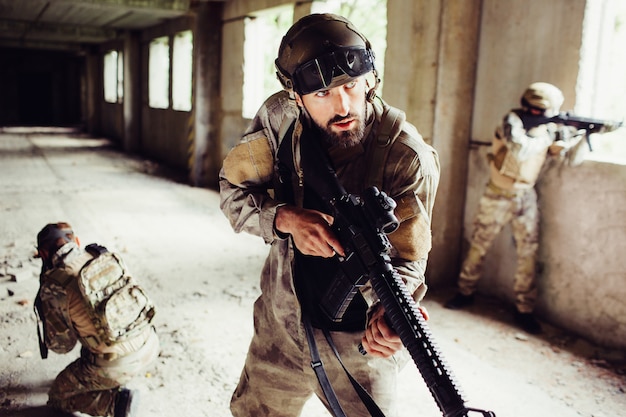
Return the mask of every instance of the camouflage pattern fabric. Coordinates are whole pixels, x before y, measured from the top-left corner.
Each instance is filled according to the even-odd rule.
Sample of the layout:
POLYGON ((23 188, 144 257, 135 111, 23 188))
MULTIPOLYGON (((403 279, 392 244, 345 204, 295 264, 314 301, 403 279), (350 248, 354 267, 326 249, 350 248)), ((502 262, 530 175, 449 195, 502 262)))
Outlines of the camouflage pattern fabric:
POLYGON ((80 357, 65 368, 56 378, 49 392, 48 406, 68 412, 80 412, 95 416, 102 416, 109 417, 113 416, 115 400, 120 388, 149 367, 157 357, 160 349, 158 339, 153 329, 146 329, 145 343, 135 352, 110 361, 100 358, 83 348, 80 357))
MULTIPOLYGON (((241 142, 226 157, 220 176, 221 208, 236 232, 245 232, 261 237, 271 247, 260 278, 261 295, 255 304, 255 332, 238 386, 232 398, 231 409, 235 417, 298 416, 303 404, 313 395, 324 397, 310 364, 310 356, 300 313, 301 307, 295 291, 293 273, 294 247, 291 239, 276 232, 274 222, 276 209, 285 203, 274 198, 274 185, 278 175, 275 157, 286 126, 296 121, 293 143, 298 144, 297 135, 303 128, 295 102, 285 90, 269 98, 257 113, 241 142)), ((392 262, 416 300, 420 301, 426 291, 424 276, 428 252, 431 245, 430 227, 435 196, 439 180, 439 161, 435 150, 425 143, 414 127, 404 122, 400 135, 390 150, 383 174, 383 190, 399 204, 396 213, 401 223, 400 228, 389 236, 394 248, 392 262)), ((398 363, 393 359, 381 359, 361 355, 357 348, 363 333, 338 332, 333 334, 343 360, 357 380, 371 391, 376 402, 392 417, 398 363)), ((373 121, 367 127, 368 137, 362 145, 330 154, 339 178, 348 192, 360 194, 365 187, 363 183, 368 176, 367 153, 382 115, 382 108, 374 104, 373 121)), ((350 417, 369 416, 328 349, 326 340, 318 335, 318 348, 331 382, 350 417)), ((370 307, 379 301, 369 284, 362 288, 362 295, 370 307)), ((295 202, 302 201, 301 190, 295 189, 295 202)), ((300 161, 293 161, 297 172, 300 161)))
POLYGON ((145 328, 131 337, 113 345, 88 343, 97 333, 77 284, 76 280, 80 269, 92 256, 82 251, 74 241, 66 244, 53 255, 53 268, 43 273, 40 293, 42 301, 43 315, 46 331, 46 343, 49 348, 57 353, 66 353, 72 350, 78 340, 82 344, 81 355, 57 376, 49 392, 48 405, 66 412, 80 412, 95 416, 112 416, 115 399, 120 387, 145 370, 159 355, 160 348, 158 338, 152 326, 145 328))
POLYGON ((66 289, 54 280, 46 280, 40 287, 39 295, 41 298, 44 315, 42 319, 45 323, 45 342, 48 348, 57 353, 66 353, 72 350, 77 342, 78 336, 71 322, 68 305, 69 305, 68 296, 66 289))
POLYGON ((532 312, 537 295, 536 282, 536 260, 538 248, 539 222, 539 212, 537 202, 537 194, 533 188, 513 193, 502 190, 490 183, 481 198, 477 214, 474 221, 474 228, 469 251, 463 263, 458 283, 460 292, 465 295, 472 294, 475 290, 482 273, 485 256, 495 238, 506 224, 511 223, 517 252, 517 268, 514 279, 514 290, 516 297, 516 306, 520 312, 532 312))
MULTIPOLYGON (((238 387, 232 396, 231 411, 234 417, 264 416, 279 417, 291 417, 300 415, 303 406, 311 396, 315 395, 329 408, 311 364, 311 358, 303 325, 298 326, 298 338, 288 333, 278 318, 269 313, 262 300, 255 302, 255 330, 238 387)), ((397 373, 406 363, 410 355, 403 349, 390 358, 383 359, 360 355, 357 348, 361 340, 363 332, 331 332, 332 338, 344 363, 353 375, 375 399, 377 404, 387 417, 393 417, 397 415, 396 405, 397 373)), ((354 417, 370 417, 369 413, 359 398, 341 366, 331 350, 321 330, 314 329, 318 350, 326 372, 339 401, 347 416, 354 417)))

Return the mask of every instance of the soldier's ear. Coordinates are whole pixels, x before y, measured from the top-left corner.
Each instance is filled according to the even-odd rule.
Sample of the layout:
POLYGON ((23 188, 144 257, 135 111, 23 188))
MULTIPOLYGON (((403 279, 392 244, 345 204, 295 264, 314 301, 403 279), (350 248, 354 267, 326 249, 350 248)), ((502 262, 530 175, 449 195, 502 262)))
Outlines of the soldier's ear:
POLYGON ((36 248, 37 250, 37 254, 36 252, 35 258, 41 258, 39 259, 45 260, 46 259, 48 255, 46 249, 36 248))
POLYGON ((297 93, 294 93, 295 97, 296 104, 300 107, 303 108, 304 106, 301 96, 297 93))
POLYGON ((77 235, 76 237, 75 235, 75 240, 78 246, 80 247, 80 240, 77 235))

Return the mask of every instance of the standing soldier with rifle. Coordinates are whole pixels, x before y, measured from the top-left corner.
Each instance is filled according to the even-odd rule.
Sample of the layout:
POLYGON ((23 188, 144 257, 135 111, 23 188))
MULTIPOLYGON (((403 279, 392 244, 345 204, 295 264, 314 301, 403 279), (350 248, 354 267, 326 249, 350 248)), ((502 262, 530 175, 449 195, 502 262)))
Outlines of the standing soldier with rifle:
POLYGON ((589 134, 613 131, 618 124, 574 117, 558 113, 565 98, 560 89, 550 83, 534 82, 526 89, 521 98, 521 108, 510 110, 496 130, 489 156, 490 178, 482 197, 475 220, 470 249, 463 263, 458 281, 458 293, 444 304, 449 309, 461 309, 472 304, 487 252, 496 236, 507 223, 511 223, 517 251, 517 268, 514 279, 515 307, 514 319, 518 326, 529 333, 536 334, 542 331, 540 324, 533 315, 537 294, 536 279, 536 262, 539 239, 539 213, 535 185, 538 180, 545 161, 549 158, 566 158, 572 166, 582 162, 581 154, 586 151, 585 140, 589 134))
POLYGON ((225 159, 220 176, 221 207, 236 232, 244 231, 262 237, 271 248, 261 275, 261 294, 254 306, 255 329, 241 377, 230 403, 234 417, 252 416, 297 417, 309 398, 315 394, 335 416, 371 416, 343 369, 343 364, 370 394, 387 416, 395 416, 395 392, 397 372, 406 361, 401 339, 388 323, 379 298, 369 282, 359 283, 358 290, 338 316, 330 315, 320 304, 329 287, 341 273, 340 261, 350 256, 334 228, 333 214, 324 198, 311 183, 311 172, 303 169, 313 156, 300 151, 306 141, 315 141, 327 154, 342 186, 350 193, 360 194, 370 186, 376 186, 398 203, 395 212, 399 225, 389 239, 392 245, 389 258, 413 300, 420 302, 426 291, 424 276, 428 254, 431 247, 431 217, 439 176, 439 162, 435 150, 426 144, 415 128, 404 120, 404 113, 389 106, 374 94, 378 83, 371 44, 346 18, 330 14, 314 14, 302 18, 292 26, 282 40, 276 61, 277 74, 285 89, 269 97, 257 113, 240 144, 233 148, 225 159), (359 343, 367 354, 359 352, 359 343))

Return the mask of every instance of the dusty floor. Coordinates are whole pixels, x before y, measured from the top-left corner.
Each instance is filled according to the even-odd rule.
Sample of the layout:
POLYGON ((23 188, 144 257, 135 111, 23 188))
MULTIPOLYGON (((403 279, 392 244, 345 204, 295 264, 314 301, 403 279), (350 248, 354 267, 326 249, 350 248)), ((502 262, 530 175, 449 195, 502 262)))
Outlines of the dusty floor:
MULTIPOLYGON (((158 305, 156 322, 162 345, 162 355, 148 374, 138 377, 131 385, 141 390, 141 416, 229 417, 228 402, 240 373, 251 332, 251 306, 258 293, 258 274, 267 249, 257 237, 234 234, 218 208, 218 195, 213 191, 191 187, 164 174, 157 164, 118 153, 106 140, 45 133, 18 134, 13 131, 0 133, 0 416, 54 416, 45 406, 47 390, 54 376, 78 355, 76 350, 66 356, 52 353, 46 361, 39 358, 32 303, 38 284, 39 262, 32 258, 36 233, 48 222, 69 221, 84 243, 98 242, 122 253, 133 272, 144 284, 158 305)), ((440 304, 451 293, 430 291, 426 299, 433 336, 463 390, 467 405, 494 410, 498 417, 626 417, 626 385, 624 354, 589 345, 583 340, 546 325, 546 332, 539 337, 524 335, 512 326, 508 309, 495 300, 483 299, 468 311, 456 312, 443 309, 440 304)), ((401 373, 399 399, 402 416, 441 416, 412 362, 401 373)), ((315 399, 304 410, 303 417, 328 416, 315 399)))

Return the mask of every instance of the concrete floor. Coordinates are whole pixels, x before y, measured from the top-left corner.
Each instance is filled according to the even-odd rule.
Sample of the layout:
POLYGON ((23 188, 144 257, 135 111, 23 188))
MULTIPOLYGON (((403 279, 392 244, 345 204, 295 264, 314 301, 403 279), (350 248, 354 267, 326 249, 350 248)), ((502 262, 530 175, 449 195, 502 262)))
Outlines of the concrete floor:
MULTIPOLYGON (((48 222, 69 221, 84 243, 98 242, 122 253, 132 271, 140 278, 158 305, 157 324, 163 351, 153 369, 132 384, 142 392, 140 417, 174 415, 228 417, 228 401, 238 379, 252 330, 251 309, 258 292, 258 276, 267 248, 256 237, 234 234, 218 207, 219 197, 214 191, 189 187, 181 179, 151 161, 119 153, 107 140, 60 132, 30 133, 13 128, 0 131, 0 358, 0 416, 58 416, 44 407, 47 390, 53 377, 77 355, 77 350, 67 355, 52 354, 45 362, 39 358, 32 305, 38 282, 39 262, 32 258, 36 233, 48 222)), ((468 406, 493 410, 498 417, 617 417, 626 415, 626 384, 624 354, 589 344, 582 339, 545 324, 545 333, 539 336, 526 335, 513 327, 509 308, 496 300, 479 297, 477 304, 466 311, 448 311, 441 306, 451 291, 430 291, 424 303, 431 315, 429 325, 441 352, 458 380, 468 406)), ((412 362, 400 373, 399 400, 400 417, 441 415, 412 362)), ((302 417, 328 416, 315 398, 304 409, 302 417)))

